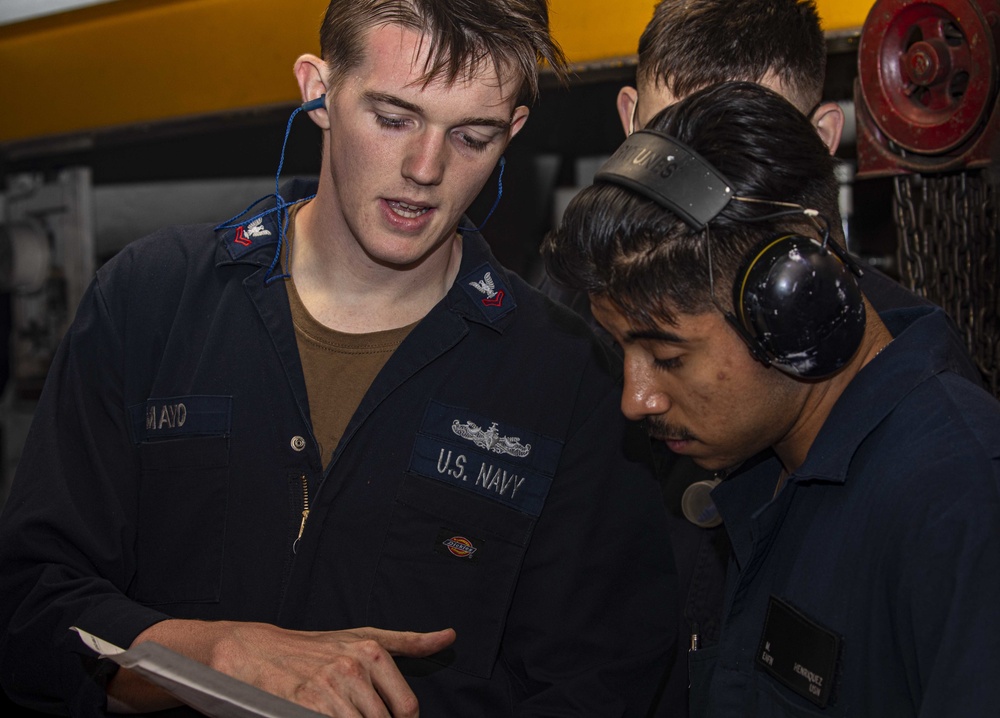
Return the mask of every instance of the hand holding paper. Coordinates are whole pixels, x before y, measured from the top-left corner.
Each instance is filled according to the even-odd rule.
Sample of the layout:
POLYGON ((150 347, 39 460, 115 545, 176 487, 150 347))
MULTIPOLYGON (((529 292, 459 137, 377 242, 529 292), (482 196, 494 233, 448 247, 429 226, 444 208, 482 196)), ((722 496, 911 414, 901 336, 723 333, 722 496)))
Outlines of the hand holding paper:
POLYGON ((152 626, 137 638, 133 648, 125 652, 77 629, 89 646, 130 670, 119 671, 109 687, 109 696, 134 710, 153 710, 173 704, 167 695, 152 692, 147 681, 155 683, 175 698, 213 716, 312 716, 314 711, 333 716, 417 716, 417 700, 396 667, 392 656, 426 657, 445 648, 455 640, 451 629, 430 633, 395 632, 372 628, 324 632, 296 632, 261 623, 213 622, 170 620, 152 626), (164 655, 185 666, 185 683, 161 665, 164 655), (197 704, 191 695, 193 690, 202 699, 197 704), (280 700, 276 710, 270 699, 280 700), (206 695, 212 704, 205 706, 206 695), (290 707, 304 712, 289 712, 290 707), (227 712, 237 706, 239 712, 227 712))

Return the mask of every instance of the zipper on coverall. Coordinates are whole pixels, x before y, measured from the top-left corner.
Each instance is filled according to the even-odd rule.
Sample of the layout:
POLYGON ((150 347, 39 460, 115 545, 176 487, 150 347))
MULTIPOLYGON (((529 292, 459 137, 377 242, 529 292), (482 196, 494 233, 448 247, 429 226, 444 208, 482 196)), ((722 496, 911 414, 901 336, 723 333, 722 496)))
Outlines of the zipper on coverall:
POLYGON ((307 477, 303 474, 300 479, 303 495, 303 508, 301 514, 301 521, 297 537, 293 543, 293 553, 297 553, 297 547, 301 539, 310 512, 309 503, 310 503, 307 477))

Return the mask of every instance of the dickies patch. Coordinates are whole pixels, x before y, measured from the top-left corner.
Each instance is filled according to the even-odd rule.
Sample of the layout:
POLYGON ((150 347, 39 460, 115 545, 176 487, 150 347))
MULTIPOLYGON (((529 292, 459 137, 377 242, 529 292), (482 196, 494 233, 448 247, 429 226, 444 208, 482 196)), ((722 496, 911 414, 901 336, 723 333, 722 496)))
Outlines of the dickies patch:
POLYGON ((129 407, 130 424, 133 441, 138 444, 152 439, 171 438, 182 436, 202 436, 207 435, 228 436, 231 431, 232 397, 199 395, 164 398, 151 398, 145 402, 129 407))
POLYGON ((786 602, 772 595, 769 602, 762 636, 755 661, 759 669, 763 670, 789 689, 823 709, 830 703, 839 658, 840 637, 811 619, 786 602))
POLYGON ((450 558, 458 559, 470 563, 479 561, 479 554, 485 543, 483 540, 465 535, 448 528, 442 528, 437 536, 434 547, 437 552, 450 558))
POLYGON ((431 401, 428 406, 419 432, 415 439, 409 470, 414 473, 437 480, 495 501, 536 517, 540 515, 561 455, 562 442, 506 423, 500 418, 490 418, 467 409, 449 406, 431 401))
POLYGON ((504 283, 502 274, 487 263, 482 265, 459 280, 459 284, 488 321, 495 322, 517 307, 509 288, 504 283))

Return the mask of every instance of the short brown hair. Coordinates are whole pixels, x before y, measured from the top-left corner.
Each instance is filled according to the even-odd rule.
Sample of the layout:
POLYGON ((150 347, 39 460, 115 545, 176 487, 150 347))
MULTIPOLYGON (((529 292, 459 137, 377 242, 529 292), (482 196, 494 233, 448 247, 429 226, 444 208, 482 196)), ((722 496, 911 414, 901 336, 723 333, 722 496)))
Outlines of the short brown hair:
POLYGON ((566 73, 565 56, 550 35, 546 0, 331 0, 321 28, 320 38, 322 56, 335 77, 330 78, 333 83, 362 61, 364 35, 370 28, 386 24, 396 24, 426 33, 432 45, 423 80, 428 82, 439 77, 453 83, 460 75, 471 75, 489 62, 501 73, 508 70, 518 84, 516 94, 518 105, 533 102, 538 96, 538 63, 544 61, 563 79, 566 73))
POLYGON ((790 100, 805 113, 821 101, 826 67, 826 45, 814 0, 661 0, 655 8, 653 17, 639 40, 637 79, 667 88, 675 97, 682 97, 710 85, 730 80, 760 83, 770 72, 791 92, 790 100))

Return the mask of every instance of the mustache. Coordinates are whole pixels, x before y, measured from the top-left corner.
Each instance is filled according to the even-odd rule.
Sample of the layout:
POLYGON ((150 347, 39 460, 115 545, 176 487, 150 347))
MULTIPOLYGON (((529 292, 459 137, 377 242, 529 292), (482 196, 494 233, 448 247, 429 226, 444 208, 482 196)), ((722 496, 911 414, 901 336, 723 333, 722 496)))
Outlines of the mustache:
POLYGON ((697 436, 685 427, 674 426, 667 423, 656 417, 646 417, 641 422, 642 427, 651 438, 662 441, 676 441, 697 440, 697 436))

